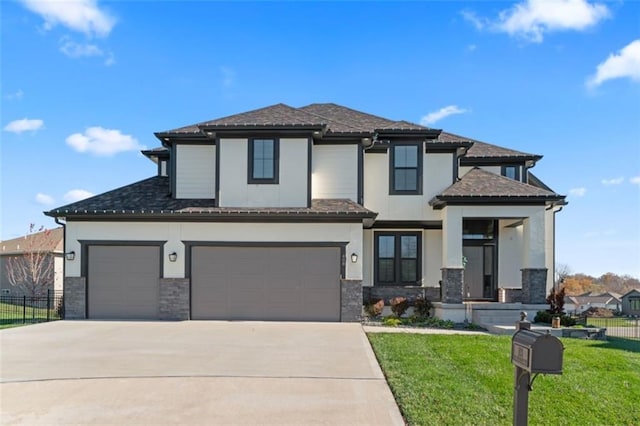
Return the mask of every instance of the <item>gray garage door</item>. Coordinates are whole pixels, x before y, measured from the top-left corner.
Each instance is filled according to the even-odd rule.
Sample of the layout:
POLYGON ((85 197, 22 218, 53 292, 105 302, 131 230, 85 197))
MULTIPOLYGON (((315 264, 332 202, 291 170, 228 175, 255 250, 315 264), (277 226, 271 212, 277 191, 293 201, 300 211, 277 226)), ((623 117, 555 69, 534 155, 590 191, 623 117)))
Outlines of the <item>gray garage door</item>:
POLYGON ((340 249, 336 247, 193 247, 191 263, 191 319, 284 320, 323 321, 340 321, 340 249))
POLYGON ((158 292, 160 269, 160 248, 156 246, 88 246, 88 277, 87 281, 88 303, 88 317, 98 319, 154 319, 158 317, 158 292))

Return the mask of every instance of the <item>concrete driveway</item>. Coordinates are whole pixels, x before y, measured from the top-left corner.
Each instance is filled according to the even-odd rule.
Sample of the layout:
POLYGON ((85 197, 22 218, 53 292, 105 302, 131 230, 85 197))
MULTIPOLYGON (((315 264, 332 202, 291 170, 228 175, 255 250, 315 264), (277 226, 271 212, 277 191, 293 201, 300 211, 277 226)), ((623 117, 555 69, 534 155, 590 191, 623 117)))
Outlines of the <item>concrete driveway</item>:
POLYGON ((1 356, 0 423, 5 424, 179 424, 270 425, 400 425, 404 423, 361 326, 357 324, 323 323, 218 322, 202 321, 165 322, 60 321, 0 331, 1 356))

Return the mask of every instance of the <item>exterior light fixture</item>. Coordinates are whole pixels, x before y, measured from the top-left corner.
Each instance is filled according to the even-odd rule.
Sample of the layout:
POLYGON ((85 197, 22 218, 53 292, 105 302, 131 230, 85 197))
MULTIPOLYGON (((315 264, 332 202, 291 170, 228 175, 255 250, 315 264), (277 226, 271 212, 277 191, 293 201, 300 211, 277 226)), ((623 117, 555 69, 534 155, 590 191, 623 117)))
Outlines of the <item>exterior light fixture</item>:
POLYGON ((170 261, 172 262, 176 262, 178 256, 176 252, 173 252, 168 255, 170 261))
POLYGON ((351 256, 351 262, 353 263, 357 263, 358 259, 358 255, 356 253, 352 253, 351 256))
POLYGON ((66 253, 65 254, 66 260, 71 261, 73 261, 75 258, 75 251, 71 251, 66 253))

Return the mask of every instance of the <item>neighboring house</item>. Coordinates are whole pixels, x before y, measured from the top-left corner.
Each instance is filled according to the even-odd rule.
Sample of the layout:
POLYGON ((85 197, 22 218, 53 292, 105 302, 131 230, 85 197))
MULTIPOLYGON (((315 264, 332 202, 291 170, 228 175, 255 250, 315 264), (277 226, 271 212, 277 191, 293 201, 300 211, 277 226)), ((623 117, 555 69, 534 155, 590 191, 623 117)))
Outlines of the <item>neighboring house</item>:
POLYGON ((563 196, 553 192, 529 171, 542 156, 504 148, 404 121, 394 121, 333 104, 314 104, 299 108, 277 105, 158 133, 162 146, 142 153, 158 164, 158 175, 45 213, 66 222, 66 252, 76 252, 76 258, 66 264, 65 293, 67 317, 88 318, 229 319, 355 321, 360 318, 363 299, 401 295, 425 295, 441 308, 463 309, 465 301, 514 301, 544 304, 547 291, 553 284, 555 215, 565 203, 563 196))
POLYGON ((612 292, 608 292, 596 295, 589 292, 579 296, 565 296, 564 301, 565 301, 564 308, 565 313, 580 314, 592 307, 608 309, 619 312, 621 311, 621 296, 612 292))
POLYGON ((640 289, 634 289, 623 295, 621 299, 622 311, 623 314, 628 315, 640 316, 640 289))
POLYGON ((31 253, 43 253, 46 257, 42 264, 44 267, 44 262, 49 261, 53 262, 53 268, 43 268, 43 270, 49 270, 50 274, 45 278, 52 284, 39 288, 40 292, 39 296, 46 296, 46 290, 53 290, 62 291, 63 287, 63 260, 64 236, 62 227, 51 230, 37 232, 13 239, 4 241, 0 241, 0 295, 9 296, 32 296, 32 290, 22 285, 12 285, 9 279, 7 268, 11 260, 15 262, 18 258, 23 263, 31 253))

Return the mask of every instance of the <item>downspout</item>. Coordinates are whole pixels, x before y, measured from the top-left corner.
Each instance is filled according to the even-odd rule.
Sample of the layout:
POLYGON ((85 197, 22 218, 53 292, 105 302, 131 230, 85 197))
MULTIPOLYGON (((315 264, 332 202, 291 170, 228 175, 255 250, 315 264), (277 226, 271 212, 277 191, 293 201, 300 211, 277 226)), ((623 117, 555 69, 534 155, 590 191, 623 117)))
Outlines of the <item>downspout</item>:
POLYGON ((60 222, 58 217, 54 217, 55 223, 63 227, 63 297, 63 320, 66 315, 64 314, 66 310, 64 306, 66 304, 64 296, 66 292, 66 262, 67 264, 66 255, 67 246, 66 248, 67 241, 66 234, 66 223, 60 222))
POLYGON ((564 206, 561 205, 559 209, 554 211, 553 212, 553 243, 552 264, 554 277, 553 280, 553 286, 554 292, 558 290, 556 287, 556 279, 555 275, 556 259, 556 214, 562 210, 564 206))

